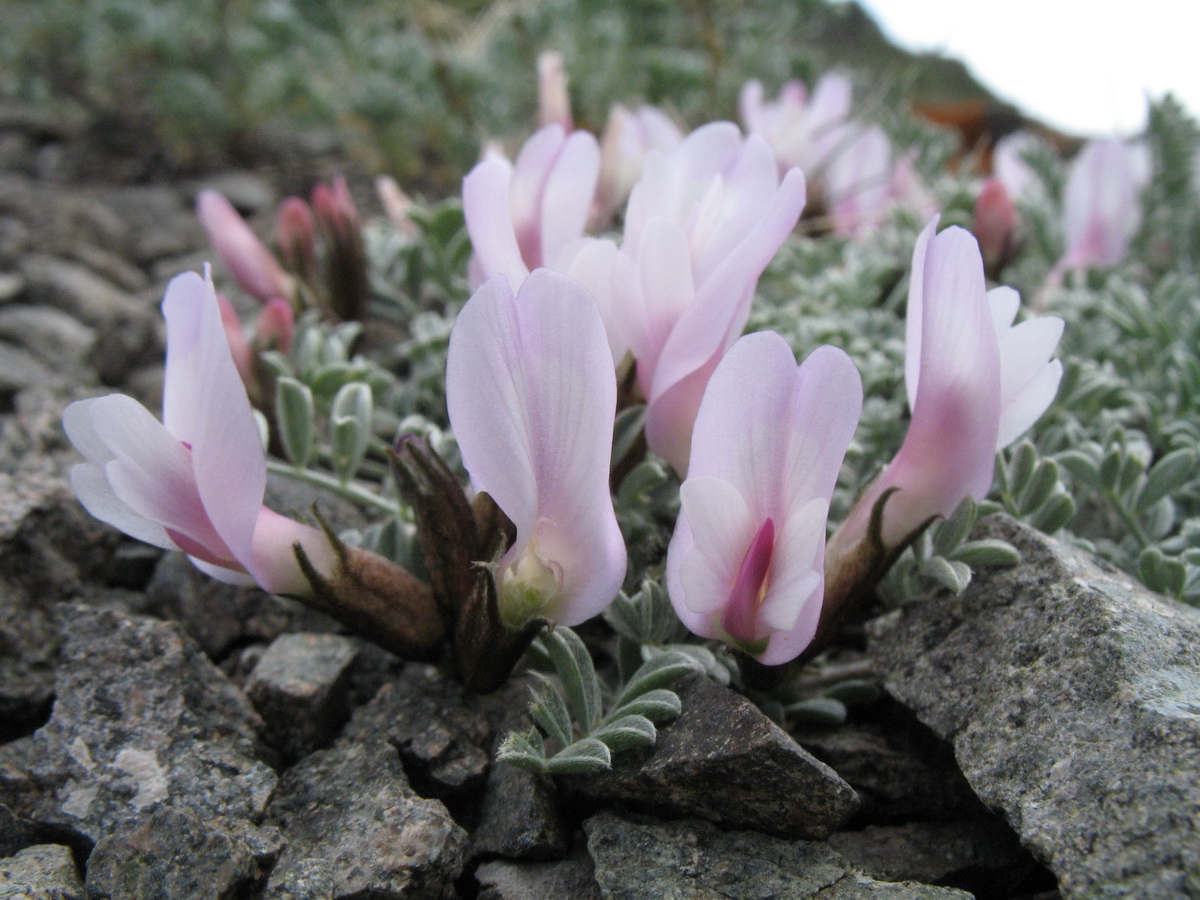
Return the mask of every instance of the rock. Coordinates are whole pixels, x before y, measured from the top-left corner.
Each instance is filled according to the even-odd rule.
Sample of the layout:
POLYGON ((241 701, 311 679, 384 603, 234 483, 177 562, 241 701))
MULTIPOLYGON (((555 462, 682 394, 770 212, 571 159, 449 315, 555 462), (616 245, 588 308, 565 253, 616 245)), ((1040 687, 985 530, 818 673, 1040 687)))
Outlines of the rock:
POLYGON ((680 681, 675 688, 682 702, 682 712, 674 722, 659 729, 658 744, 648 751, 626 753, 615 758, 613 770, 580 778, 563 776, 563 787, 593 800, 616 801, 649 811, 672 816, 699 816, 731 828, 755 830, 784 837, 825 838, 858 807, 858 800, 852 788, 827 766, 813 757, 746 699, 698 674, 680 681))
POLYGON ((164 185, 127 185, 105 193, 104 204, 126 229, 126 240, 123 249, 137 265, 146 266, 161 258, 184 253, 204 244, 204 234, 191 209, 188 192, 164 185))
POLYGON ((860 831, 836 833, 829 838, 830 846, 872 877, 887 881, 916 881, 965 889, 979 898, 1004 898, 1044 886, 1051 889, 1055 883, 1053 876, 1041 867, 1020 844, 1012 830, 999 818, 989 816, 955 821, 915 822, 892 826, 870 826, 860 831))
POLYGON ((408 663, 397 679, 384 685, 370 703, 356 711, 342 736, 343 741, 359 741, 369 738, 384 739, 397 748, 420 793, 445 799, 472 795, 483 786, 495 740, 504 730, 528 727, 526 716, 527 689, 521 679, 511 679, 501 691, 483 696, 473 694, 431 665, 408 663))
POLYGON ((347 705, 350 689, 350 678, 358 651, 352 639, 332 634, 286 634, 276 639, 261 656, 247 680, 245 691, 266 723, 266 737, 287 764, 330 742, 349 715, 347 705))
POLYGON ((461 873, 467 834, 455 824, 441 802, 420 798, 409 786, 397 752, 384 742, 348 744, 311 754, 284 774, 267 810, 267 820, 281 828, 289 842, 268 886, 268 896, 297 881, 296 866, 311 867, 311 859, 323 859, 331 866, 335 900, 370 896, 376 900, 399 898, 442 898, 444 891, 461 873))
POLYGON ((933 820, 978 815, 986 809, 971 790, 957 765, 949 745, 923 725, 906 709, 886 696, 875 704, 869 720, 849 722, 832 730, 801 732, 793 735, 803 748, 835 770, 857 792, 862 804, 850 821, 856 825, 901 823, 914 819, 933 820))
POLYGON ((178 810, 163 807, 137 825, 100 839, 88 860, 86 886, 89 900, 122 900, 132 898, 171 900, 175 898, 233 898, 260 889, 283 846, 282 836, 273 829, 256 828, 240 822, 203 821, 178 810))
POLYGON ((245 698, 176 625, 78 605, 61 607, 64 640, 56 681, 56 700, 50 721, 35 733, 30 773, 46 792, 36 817, 41 822, 69 826, 94 842, 114 832, 138 827, 148 816, 165 807, 178 808, 202 819, 218 816, 258 821, 276 783, 276 775, 259 758, 259 718, 245 698))
POLYGON ((885 675, 885 688, 952 744, 963 773, 983 802, 1003 813, 1025 844, 1057 874, 1064 897, 1200 897, 1200 847, 1195 828, 1200 808, 1200 612, 1149 593, 1120 572, 999 515, 982 522, 975 535, 1009 540, 1022 552, 1022 564, 1008 570, 981 570, 961 597, 939 597, 905 607, 870 624, 868 649, 885 675))
POLYGON ((221 194, 243 215, 251 215, 258 212, 267 211, 277 202, 278 194, 268 181, 255 172, 243 170, 226 170, 209 176, 195 186, 194 192, 198 194, 200 190, 207 189, 214 190, 221 194))
POLYGON ((8 412, 13 409, 17 393, 34 385, 52 380, 56 377, 49 368, 42 363, 32 354, 11 344, 0 341, 0 412, 8 412))
POLYGON ((955 889, 908 883, 880 883, 859 872, 825 843, 779 839, 751 832, 721 830, 707 821, 691 819, 663 822, 627 819, 606 811, 584 822, 589 852, 595 864, 595 877, 605 900, 747 900, 774 897, 848 900, 852 898, 887 898, 891 900, 970 900, 971 895, 955 889))
POLYGON ((49 306, 28 306, 23 304, 0 307, 0 340, 9 341, 24 348, 41 362, 61 372, 69 372, 82 376, 82 362, 95 342, 95 331, 64 312, 49 306))
POLYGON ((602 900, 602 895, 594 877, 594 867, 590 858, 585 855, 554 862, 530 863, 515 863, 497 860, 480 865, 475 874, 481 889, 477 900, 569 900, 602 900))
POLYGON ((40 303, 60 310, 88 326, 95 328, 114 322, 135 322, 153 315, 151 309, 79 263, 45 254, 32 254, 21 259, 20 270, 27 283, 27 292, 32 303, 40 303))
POLYGON ((70 849, 59 845, 37 845, 18 852, 15 856, 0 860, 0 898, 10 898, 14 900, 84 900, 84 891, 70 849))
POLYGON ((255 588, 242 588, 218 582, 196 569, 181 552, 163 554, 146 590, 145 606, 141 611, 179 622, 212 659, 222 659, 234 646, 250 641, 271 641, 287 631, 337 631, 340 627, 334 620, 296 601, 268 594, 255 588))
POLYGON ((333 865, 325 859, 302 859, 291 865, 280 881, 272 881, 270 889, 264 894, 264 900, 333 900, 335 893, 335 879, 333 865))
POLYGON ((17 273, 11 272, 0 272, 0 303, 6 304, 20 296, 25 289, 25 281, 24 277, 17 273))
POLYGON ((510 765, 500 764, 490 766, 482 798, 479 823, 472 834, 471 847, 473 856, 499 856, 511 859, 531 860, 560 858, 567 849, 567 833, 558 812, 558 794, 552 779, 510 765))

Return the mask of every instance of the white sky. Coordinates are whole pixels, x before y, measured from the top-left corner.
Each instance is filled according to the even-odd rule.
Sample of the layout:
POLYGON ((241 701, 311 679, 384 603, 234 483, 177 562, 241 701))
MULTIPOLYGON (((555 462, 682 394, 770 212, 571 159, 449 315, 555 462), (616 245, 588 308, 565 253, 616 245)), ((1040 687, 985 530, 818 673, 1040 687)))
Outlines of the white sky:
POLYGON ((965 62, 979 81, 1035 118, 1082 136, 1129 135, 1145 126, 1147 93, 1157 98, 1170 89, 1193 115, 1200 113, 1200 0, 918 0, 860 0, 894 41, 913 50, 936 50, 965 62))

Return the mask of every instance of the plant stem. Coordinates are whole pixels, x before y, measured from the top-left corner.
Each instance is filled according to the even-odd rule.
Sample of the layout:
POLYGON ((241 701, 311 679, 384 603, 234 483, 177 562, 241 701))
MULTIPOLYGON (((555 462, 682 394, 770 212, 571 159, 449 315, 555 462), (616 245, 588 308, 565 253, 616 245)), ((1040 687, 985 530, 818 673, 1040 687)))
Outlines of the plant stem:
POLYGON ((291 478, 330 490, 358 504, 370 507, 391 516, 400 516, 401 511, 399 505, 352 482, 342 484, 335 476, 308 469, 300 469, 290 464, 274 460, 267 460, 267 472, 291 478))

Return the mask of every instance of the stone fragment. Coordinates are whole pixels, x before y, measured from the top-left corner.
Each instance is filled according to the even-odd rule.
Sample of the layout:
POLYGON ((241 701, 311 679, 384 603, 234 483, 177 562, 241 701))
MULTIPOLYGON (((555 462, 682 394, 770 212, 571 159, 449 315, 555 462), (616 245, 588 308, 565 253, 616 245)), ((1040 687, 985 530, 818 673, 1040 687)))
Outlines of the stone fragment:
POLYGON ((150 307, 137 301, 86 267, 74 261, 44 254, 31 254, 21 260, 20 270, 26 281, 31 302, 43 304, 56 308, 93 328, 112 322, 131 322, 145 319, 152 314, 150 307))
POLYGON ((88 860, 86 886, 89 900, 123 900, 127 898, 230 898, 244 896, 260 889, 283 846, 282 836, 273 829, 258 828, 238 821, 204 820, 171 808, 161 808, 137 825, 118 831, 98 841, 88 860))
POLYGON ((60 845, 37 845, 22 850, 10 858, 0 859, 0 898, 15 900, 84 900, 84 890, 70 849, 60 845))
POLYGON ((386 740, 398 749, 408 772, 422 795, 449 798, 472 795, 483 786, 496 738, 509 729, 527 727, 527 686, 519 679, 513 679, 501 690, 486 696, 475 695, 431 665, 408 663, 396 680, 384 684, 369 704, 356 710, 341 739, 356 742, 370 737, 386 740))
POLYGON ((834 729, 797 732, 794 736, 804 749, 832 768, 853 787, 863 804, 850 821, 856 825, 901 823, 915 819, 935 820, 984 814, 985 809, 960 772, 949 745, 923 725, 906 709, 887 696, 873 705, 871 716, 863 721, 852 721, 834 729))
POLYGON ((471 847, 473 856, 499 856, 511 859, 531 860, 560 858, 567 849, 567 833, 558 811, 558 794, 552 779, 510 765, 500 764, 490 766, 482 798, 479 823, 472 834, 471 847))
POLYGON ((1150 593, 1123 574, 1007 518, 998 516, 982 521, 975 536, 1005 539, 1019 548, 1023 563, 1009 570, 981 570, 961 597, 941 596, 913 604, 875 621, 869 628, 869 651, 884 674, 886 689, 953 745, 958 763, 976 793, 990 807, 1003 813, 1025 844, 1056 873, 1064 897, 1171 898, 1200 895, 1200 847, 1195 826, 1200 813, 1200 612, 1150 593))
POLYGON ((420 798, 410 787, 395 749, 378 740, 369 743, 347 744, 311 754, 284 774, 267 810, 267 820, 281 829, 289 842, 268 884, 268 897, 299 879, 294 867, 303 866, 310 871, 313 858, 327 861, 331 867, 334 900, 367 897, 377 900, 441 898, 445 890, 461 873, 467 836, 439 801, 420 798))
POLYGON ((564 776, 560 783, 564 789, 594 800, 617 801, 652 812, 674 816, 699 816, 732 828, 755 830, 784 837, 825 838, 857 808, 858 800, 852 788, 828 766, 811 756, 748 700, 700 675, 693 675, 675 685, 683 709, 677 720, 659 729, 657 745, 647 751, 623 753, 615 758, 613 770, 583 777, 564 776))
POLYGON ((559 861, 535 863, 517 863, 497 860, 485 863, 476 870, 475 876, 480 886, 479 900, 583 900, 602 900, 602 895, 594 877, 594 867, 589 856, 583 855, 559 861))
POLYGON ((25 289, 25 281, 24 277, 17 273, 11 272, 0 272, 0 303, 6 304, 21 295, 25 289))
POLYGON ((29 352, 6 342, 0 341, 0 412, 7 412, 12 410, 17 393, 32 386, 49 381, 55 378, 50 369, 29 352))
POLYGON ((290 865, 282 878, 278 881, 272 880, 271 885, 264 895, 264 900, 333 900, 335 893, 335 881, 333 865, 326 859, 301 859, 290 865))
POLYGON ((50 721, 35 733, 30 773, 47 793, 38 811, 38 821, 68 826, 95 842, 115 831, 137 827, 147 816, 164 807, 180 808, 201 819, 220 816, 258 821, 277 780, 272 770, 259 759, 261 721, 248 701, 176 625, 78 605, 61 606, 64 641, 56 681, 56 700, 50 721))
POLYGON ((136 264, 145 266, 161 258, 185 253, 205 243, 203 231, 192 211, 189 192, 161 184, 126 185, 107 192, 104 198, 104 205, 126 230, 125 251, 136 264))
POLYGON ((861 873, 825 843, 781 839, 745 831, 723 831, 705 820, 685 819, 668 822, 629 819, 605 811, 584 822, 589 852, 595 864, 595 877, 605 900, 754 900, 769 897, 839 899, 880 898, 891 900, 970 900, 971 895, 957 889, 916 884, 878 882, 861 873))
POLYGON ((95 331, 68 314, 49 306, 34 306, 19 304, 0 307, 0 340, 8 341, 23 348, 40 362, 62 372, 78 373, 82 377, 82 363, 95 341, 95 331))
POLYGON ((887 881, 914 881, 962 888, 981 898, 1003 898, 1041 888, 1052 889, 1056 880, 1023 848, 1010 828, 998 817, 982 816, 970 819, 935 822, 910 822, 902 825, 870 826, 860 831, 842 832, 830 836, 829 845, 872 877, 887 881))
POLYGON ((358 654, 354 641, 341 635, 301 633, 282 635, 273 641, 259 659, 247 681, 245 691, 266 723, 266 739, 279 752, 284 763, 289 764, 331 741, 350 713, 347 707, 352 669, 358 654))

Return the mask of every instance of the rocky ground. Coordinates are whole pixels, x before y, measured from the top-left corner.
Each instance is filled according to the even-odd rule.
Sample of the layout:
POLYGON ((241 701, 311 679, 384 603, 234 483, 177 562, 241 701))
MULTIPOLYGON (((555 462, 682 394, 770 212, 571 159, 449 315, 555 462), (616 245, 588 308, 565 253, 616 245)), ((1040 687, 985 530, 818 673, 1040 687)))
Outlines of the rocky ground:
MULTIPOLYGON (((116 152, 25 108, 2 107, 0 128, 0 898, 632 898, 1200 897, 1200 613, 1148 594, 1120 574, 1003 519, 982 526, 1021 547, 1025 561, 1016 569, 982 573, 962 597, 934 597, 870 622, 863 651, 887 693, 837 729, 787 734, 741 697, 696 675, 679 685, 684 710, 651 751, 621 758, 609 776, 548 779, 489 762, 500 734, 526 722, 527 684, 519 679, 494 696, 472 697, 428 666, 401 662, 292 602, 210 581, 181 558, 124 538, 80 509, 64 480, 75 455, 60 432, 60 412, 69 401, 121 389, 155 408, 161 387, 162 329, 157 306, 168 277, 202 263, 207 245, 190 207, 199 187, 218 187, 249 214, 269 212, 282 191, 298 191, 339 165, 329 153, 292 156, 289 163, 192 179, 144 180, 151 168, 133 141, 116 152)), ((312 500, 308 488, 272 485, 278 509, 303 509, 312 500)), ((357 523, 357 510, 324 497, 339 526, 357 523)))

